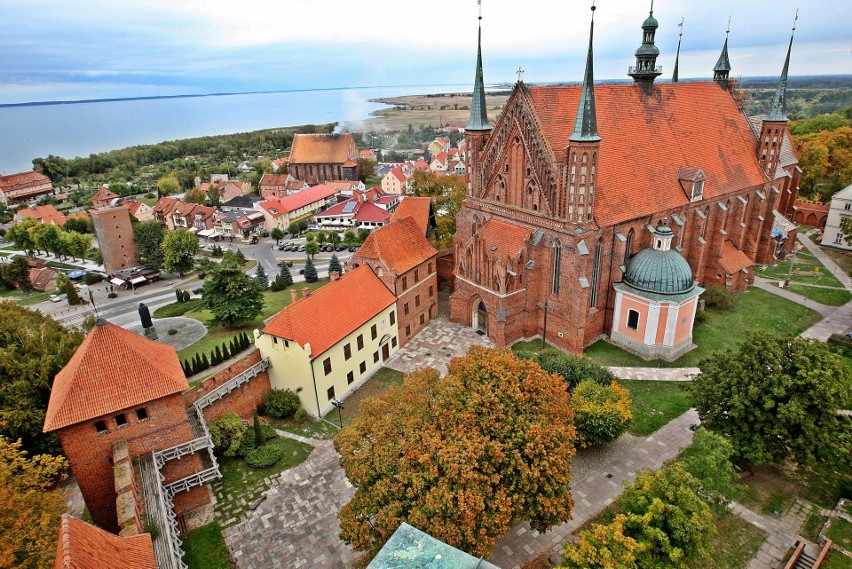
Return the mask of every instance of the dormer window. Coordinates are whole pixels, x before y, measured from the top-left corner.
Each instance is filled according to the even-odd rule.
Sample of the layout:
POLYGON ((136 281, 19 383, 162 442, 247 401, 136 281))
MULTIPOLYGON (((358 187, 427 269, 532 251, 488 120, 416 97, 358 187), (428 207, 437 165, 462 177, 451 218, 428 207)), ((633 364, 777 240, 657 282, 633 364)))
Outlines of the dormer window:
POLYGON ((678 173, 678 178, 682 188, 691 202, 698 201, 703 199, 705 176, 703 170, 687 167, 680 167, 678 173))

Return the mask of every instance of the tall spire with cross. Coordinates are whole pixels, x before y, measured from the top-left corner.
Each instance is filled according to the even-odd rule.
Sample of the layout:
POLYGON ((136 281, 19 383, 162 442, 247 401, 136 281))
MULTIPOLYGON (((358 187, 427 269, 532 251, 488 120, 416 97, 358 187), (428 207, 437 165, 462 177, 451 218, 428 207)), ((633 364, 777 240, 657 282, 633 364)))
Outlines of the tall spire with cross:
POLYGON ((727 87, 731 66, 728 54, 728 39, 730 31, 730 18, 727 26, 725 39, 721 53, 714 68, 714 81, 718 82, 724 89, 727 87))
POLYGON ((655 44, 655 35, 656 31, 659 26, 658 22, 653 15, 653 0, 652 0, 649 15, 642 24, 643 32, 643 38, 642 43, 635 53, 636 61, 636 65, 629 68, 629 75, 633 78, 635 82, 640 84, 645 92, 649 94, 653 87, 653 82, 662 72, 661 68, 656 66, 656 61, 659 54, 659 50, 655 44))
POLYGON ((780 79, 779 84, 773 99, 772 105, 764 120, 776 122, 786 122, 788 119, 786 115, 786 91, 791 50, 798 17, 798 10, 795 16, 785 61, 780 79))
POLYGON ((569 140, 573 142, 595 142, 601 140, 597 130, 594 91, 593 68, 593 47, 594 13, 596 9, 594 1, 591 8, 592 13, 586 66, 582 90, 573 132, 569 140))
POLYGON ((478 0, 479 8, 479 19, 478 42, 477 59, 475 75, 475 81, 472 99, 471 109, 469 122, 465 128, 470 131, 487 131, 492 129, 488 121, 482 66, 481 35, 481 0, 478 0))
POLYGON ((672 82, 675 83, 679 82, 679 53, 681 48, 681 44, 683 33, 683 26, 685 19, 683 17, 681 23, 678 24, 679 29, 679 37, 672 79, 672 82))

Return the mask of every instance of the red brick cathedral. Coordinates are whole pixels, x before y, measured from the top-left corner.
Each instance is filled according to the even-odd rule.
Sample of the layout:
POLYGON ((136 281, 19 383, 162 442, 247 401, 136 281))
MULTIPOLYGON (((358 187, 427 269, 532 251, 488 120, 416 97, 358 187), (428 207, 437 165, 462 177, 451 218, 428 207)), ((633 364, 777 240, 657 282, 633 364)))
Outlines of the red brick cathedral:
MULTIPOLYGON (((740 107, 730 76, 726 39, 711 81, 654 83, 661 71, 654 39, 658 24, 652 12, 642 25, 642 42, 629 73, 633 83, 593 85, 592 23, 583 85, 529 87, 519 80, 494 127, 489 124, 486 113, 480 41, 470 119, 465 135, 468 150, 467 197, 458 215, 454 242, 455 288, 451 298, 451 319, 478 329, 499 345, 508 345, 521 338, 546 335, 548 341, 574 353, 612 330, 617 295, 614 285, 623 282, 632 256, 653 246, 658 227, 670 227, 671 253, 685 257, 697 286, 722 285, 742 291, 753 280, 753 264, 770 262, 794 235, 787 218, 796 197, 799 174, 785 116, 785 94, 792 37, 770 112, 752 126, 740 107)), ((653 287, 643 289, 651 304, 674 293, 665 263, 640 269, 652 272, 653 287)))

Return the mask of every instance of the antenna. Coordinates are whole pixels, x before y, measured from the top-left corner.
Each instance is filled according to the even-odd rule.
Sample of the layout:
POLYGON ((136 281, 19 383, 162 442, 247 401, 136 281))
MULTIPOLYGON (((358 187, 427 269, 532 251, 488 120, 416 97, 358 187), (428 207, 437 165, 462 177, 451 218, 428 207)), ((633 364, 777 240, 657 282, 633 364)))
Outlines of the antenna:
POLYGON ((653 10, 654 0, 651 0, 650 14, 653 15, 653 10))
MULTIPOLYGON (((593 0, 592 3, 591 9, 592 13, 592 23, 594 19, 594 13, 596 9, 595 2, 595 0, 593 0)), ((652 1, 653 3, 653 0, 652 1)))

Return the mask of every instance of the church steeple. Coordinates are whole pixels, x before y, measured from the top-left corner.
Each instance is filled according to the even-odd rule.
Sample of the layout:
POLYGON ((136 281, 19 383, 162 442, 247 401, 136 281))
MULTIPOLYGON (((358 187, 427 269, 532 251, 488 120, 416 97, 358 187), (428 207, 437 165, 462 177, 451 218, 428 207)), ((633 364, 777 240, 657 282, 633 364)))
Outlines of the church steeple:
POLYGON ((478 39, 477 61, 476 66, 475 79, 469 123, 465 128, 469 131, 487 131, 492 129, 488 121, 482 66, 481 33, 481 0, 479 1, 480 7, 478 39))
POLYGON ((776 122, 785 122, 789 119, 786 116, 786 90, 790 58, 796 23, 798 15, 796 13, 786 56, 778 87, 775 93, 771 107, 764 120, 776 122))
POLYGON ((601 140, 597 130, 594 90, 593 69, 593 46, 594 14, 595 6, 592 5, 592 17, 590 28, 589 44, 583 85, 573 133, 569 139, 572 142, 596 142, 601 140))
POLYGON ((643 32, 643 36, 642 45, 635 51, 636 61, 636 65, 629 68, 629 74, 636 82, 640 84, 645 92, 649 94, 653 87, 653 82, 662 72, 661 67, 656 67, 656 61, 659 54, 659 50, 655 45, 655 34, 659 24, 653 15, 653 0, 651 2, 650 14, 642 24, 643 32))
POLYGON ((681 23, 677 25, 680 29, 679 33, 679 37, 673 74, 672 78, 672 82, 675 83, 679 82, 679 54, 681 46, 681 42, 683 34, 683 29, 684 19, 683 17, 681 23))
POLYGON ((723 89, 726 89, 731 68, 728 52, 728 38, 730 30, 730 18, 726 32, 726 36, 721 53, 714 68, 714 81, 718 82, 723 89))

